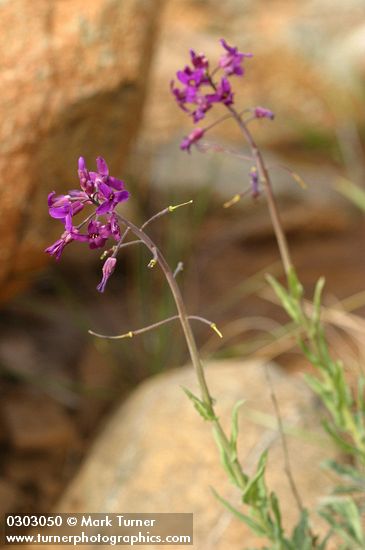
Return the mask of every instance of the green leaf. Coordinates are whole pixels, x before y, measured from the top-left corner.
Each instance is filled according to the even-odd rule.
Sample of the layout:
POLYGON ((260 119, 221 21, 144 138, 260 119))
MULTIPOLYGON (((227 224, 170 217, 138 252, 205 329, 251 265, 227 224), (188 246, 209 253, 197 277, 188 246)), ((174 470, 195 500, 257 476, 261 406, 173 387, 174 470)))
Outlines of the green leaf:
POLYGON ((214 488, 211 489, 215 497, 222 503, 224 507, 234 515, 241 521, 245 523, 250 529, 258 535, 263 536, 267 536, 266 530, 259 524, 254 520, 248 516, 240 512, 225 499, 216 492, 214 488))
POLYGON ((305 374, 304 378, 309 387, 318 395, 329 410, 335 414, 337 414, 336 407, 333 401, 333 393, 327 383, 324 382, 315 376, 309 374, 305 374))
POLYGON ((270 502, 271 508, 274 518, 273 525, 274 537, 276 541, 280 542, 283 547, 290 549, 291 544, 288 547, 288 541, 285 540, 282 524, 281 514, 277 495, 273 491, 270 495, 270 502))
POLYGON ((339 192, 355 204, 361 210, 365 211, 365 191, 360 186, 355 184, 347 179, 341 178, 337 184, 336 187, 339 192))
POLYGON ((313 302, 313 308, 312 323, 314 331, 316 331, 319 325, 320 320, 321 306, 321 301, 322 293, 325 283, 325 279, 326 278, 322 277, 317 281, 314 293, 313 302))
POLYGON ((320 365, 320 360, 316 354, 311 350, 303 340, 299 340, 298 343, 303 353, 313 366, 319 367, 320 365))
POLYGON ((321 465, 325 468, 330 469, 341 477, 349 481, 352 481, 361 485, 365 486, 365 475, 354 467, 350 465, 340 464, 334 460, 328 460, 324 461, 321 465))
POLYGON ((327 421, 323 421, 322 424, 326 432, 333 438, 337 445, 347 453, 356 456, 361 455, 361 451, 343 439, 336 430, 336 427, 332 425, 327 421))
POLYGON ((264 479, 265 472, 268 455, 268 451, 264 451, 261 456, 259 460, 257 470, 255 475, 250 479, 248 481, 242 497, 244 503, 251 505, 254 507, 267 506, 268 497, 264 479))
POLYGON ((358 382, 358 388, 357 403, 359 411, 362 412, 364 418, 365 416, 365 376, 362 374, 360 374, 358 382))
MULTIPOLYGON (((214 425, 213 428, 213 432, 214 438, 218 447, 220 455, 221 463, 229 478, 231 482, 239 488, 241 488, 240 481, 236 477, 236 475, 232 466, 232 462, 231 457, 227 453, 225 447, 222 443, 220 433, 214 425)), ((248 477, 243 474, 245 481, 248 477)))
POLYGON ((292 533, 291 541, 295 550, 312 550, 312 545, 313 543, 309 527, 309 514, 307 509, 304 509, 301 513, 301 515, 298 523, 295 527, 292 533))
POLYGON ((301 316, 301 312, 298 303, 287 291, 275 278, 268 274, 266 277, 269 283, 278 297, 282 305, 288 314, 296 323, 300 323, 301 316))
POLYGON ((335 495, 350 495, 354 493, 359 493, 363 494, 364 492, 364 486, 354 485, 341 485, 343 486, 338 486, 333 489, 332 494, 335 495))
POLYGON ((231 433, 230 444, 232 451, 232 455, 231 459, 233 460, 237 458, 237 441, 239 432, 238 419, 238 415, 240 407, 244 404, 245 400, 239 400, 235 405, 232 412, 231 429, 231 433))
POLYGON ((343 498, 331 497, 326 500, 326 504, 319 510, 319 514, 328 522, 335 532, 339 534, 346 544, 350 545, 351 550, 360 549, 364 549, 365 545, 365 536, 363 531, 361 518, 359 510, 354 501, 350 498, 343 498))
POLYGON ((207 405, 200 399, 194 395, 191 391, 184 387, 182 387, 183 390, 188 397, 192 402, 195 408, 202 417, 205 420, 209 421, 213 421, 217 420, 217 418, 211 411, 208 405, 207 405))
POLYGON ((321 362, 321 363, 325 365, 326 368, 331 368, 332 364, 334 363, 330 355, 328 348, 327 342, 323 328, 320 326, 317 327, 316 338, 318 346, 321 362))
POLYGON ((299 301, 302 298, 303 294, 303 287, 298 278, 295 270, 294 267, 291 267, 288 274, 288 284, 290 292, 290 293, 295 299, 299 301))

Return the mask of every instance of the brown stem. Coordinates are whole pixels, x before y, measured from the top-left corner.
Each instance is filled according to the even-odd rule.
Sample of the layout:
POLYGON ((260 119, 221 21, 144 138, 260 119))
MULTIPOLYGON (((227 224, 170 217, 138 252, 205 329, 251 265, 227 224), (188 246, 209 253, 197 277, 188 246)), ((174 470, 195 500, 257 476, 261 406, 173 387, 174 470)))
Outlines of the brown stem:
POLYGON ((232 114, 239 126, 251 149, 252 154, 255 160, 256 166, 262 182, 264 184, 267 197, 269 210, 284 269, 288 278, 293 266, 291 259, 287 240, 283 229, 279 211, 277 206, 269 173, 267 169, 261 153, 251 133, 248 129, 238 113, 232 106, 226 106, 232 114))
MULTIPOLYGON (((213 401, 208 388, 202 363, 201 363, 194 335, 192 331, 181 293, 172 271, 161 251, 156 246, 147 234, 131 222, 118 213, 118 218, 140 239, 153 254, 161 268, 169 285, 171 291, 176 305, 180 321, 188 347, 190 355, 197 377, 201 393, 201 396, 207 411, 211 417, 215 428, 221 443, 228 458, 232 455, 230 443, 215 413, 214 408, 213 401)), ((245 476, 236 457, 232 462, 232 468, 238 486, 243 489, 246 483, 245 476)))
POLYGON ((265 374, 270 390, 270 395, 274 408, 277 419, 279 431, 281 439, 284 456, 284 465, 285 471, 287 475, 290 487, 298 508, 301 513, 305 510, 298 490, 295 481, 292 471, 291 467, 289 454, 287 442, 282 419, 279 406, 271 378, 268 365, 265 363, 265 374))

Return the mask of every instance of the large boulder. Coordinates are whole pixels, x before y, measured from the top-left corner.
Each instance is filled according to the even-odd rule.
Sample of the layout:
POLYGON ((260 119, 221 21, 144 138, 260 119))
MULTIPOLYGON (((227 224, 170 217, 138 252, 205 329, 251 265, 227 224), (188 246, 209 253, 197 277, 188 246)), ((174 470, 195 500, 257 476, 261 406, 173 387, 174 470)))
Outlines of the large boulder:
MULTIPOLYGON (((203 421, 183 392, 181 386, 197 391, 194 371, 189 366, 157 376, 142 384, 129 399, 117 409, 101 433, 81 470, 57 507, 57 511, 77 513, 88 512, 114 513, 149 512, 194 512, 194 548, 201 550, 237 550, 264 542, 251 534, 248 529, 222 507, 212 494, 211 487, 240 508, 239 496, 222 469, 209 424, 203 421)), ((245 470, 252 473, 263 450, 270 446, 270 456, 267 479, 269 487, 280 496, 285 526, 291 527, 297 518, 297 509, 284 472, 284 458, 264 366, 256 361, 244 362, 235 360, 208 364, 207 375, 212 394, 217 400, 217 410, 222 422, 228 429, 232 407, 237 400, 246 399, 240 414, 239 455, 245 470)), ((305 506, 314 511, 322 496, 330 491, 330 481, 319 468, 320 462, 335 452, 319 426, 321 413, 318 403, 297 375, 288 376, 273 365, 268 365, 284 423, 290 432, 288 441, 294 477, 305 506)), ((320 522, 315 526, 323 529, 320 522)))
POLYGON ((0 168, 2 175, 0 186, 1 217, 0 222, 1 245, 0 252, 0 299, 9 296, 30 273, 45 261, 42 250, 51 237, 50 231, 60 229, 47 225, 46 195, 49 191, 74 188, 78 155, 84 155, 91 164, 99 154, 106 156, 113 170, 120 176, 131 143, 139 127, 148 74, 162 0, 151 2, 144 0, 79 0, 56 2, 45 0, 3 0, 0 4, 0 43, 1 85, 0 110, 2 121, 0 132, 0 168))

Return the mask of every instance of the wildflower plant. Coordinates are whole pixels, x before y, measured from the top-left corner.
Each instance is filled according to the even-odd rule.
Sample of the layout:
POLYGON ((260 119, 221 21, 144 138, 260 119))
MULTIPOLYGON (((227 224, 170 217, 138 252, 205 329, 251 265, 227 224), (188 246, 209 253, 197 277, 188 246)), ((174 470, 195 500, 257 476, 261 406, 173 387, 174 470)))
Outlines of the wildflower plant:
MULTIPOLYGON (((239 127, 251 152, 237 155, 251 164, 249 172, 249 187, 238 193, 224 205, 230 207, 249 191, 255 198, 262 194, 266 196, 269 210, 286 278, 286 285, 281 284, 271 275, 268 280, 297 329, 298 342, 304 354, 317 369, 319 376, 307 376, 308 383, 321 398, 329 413, 329 419, 324 424, 327 431, 353 461, 351 465, 342 465, 330 460, 326 465, 347 482, 347 486, 338 487, 336 496, 329 498, 320 511, 330 526, 327 535, 322 539, 312 531, 309 512, 302 503, 292 474, 278 405, 272 389, 272 396, 281 432, 288 477, 299 511, 299 519, 292 533, 287 534, 282 525, 280 503, 275 493, 269 491, 265 481, 267 450, 263 453, 258 462, 256 473, 250 476, 242 469, 239 459, 237 445, 239 433, 238 416, 242 402, 237 403, 233 410, 230 434, 225 432, 216 413, 214 400, 209 389, 191 325, 192 321, 204 322, 221 337, 221 333, 214 322, 187 312, 176 277, 181 270, 182 264, 172 269, 161 250, 146 232, 150 224, 184 206, 190 205, 192 201, 165 208, 138 227, 123 214, 123 203, 131 197, 123 181, 111 176, 105 160, 99 156, 96 160, 96 171, 89 171, 82 156, 78 164, 79 189, 70 191, 65 195, 57 195, 53 191, 48 197, 49 214, 63 225, 61 237, 45 251, 59 261, 66 246, 74 242, 86 243, 90 249, 99 249, 104 262, 98 291, 104 292, 109 279, 117 268, 118 256, 125 247, 143 244, 150 252, 149 268, 160 267, 175 301, 176 312, 166 319, 158 320, 151 325, 114 336, 90 333, 99 337, 113 339, 130 338, 176 320, 180 322, 200 388, 200 395, 195 395, 187 388, 183 389, 198 412, 212 426, 223 466, 230 480, 240 491, 244 508, 239 511, 217 494, 217 498, 237 517, 268 542, 264 548, 274 550, 325 550, 333 533, 337 533, 343 541, 342 549, 365 548, 365 536, 361 526, 362 502, 351 495, 356 491, 361 494, 365 486, 365 417, 364 378, 360 380, 358 396, 353 395, 346 382, 342 363, 331 356, 321 319, 321 298, 324 282, 321 278, 317 284, 312 305, 308 307, 304 302, 303 289, 293 266, 267 166, 249 128, 252 119, 274 120, 274 114, 270 109, 260 106, 240 110, 236 108, 236 100, 231 79, 244 77, 246 61, 253 56, 249 53, 243 53, 222 39, 223 53, 214 68, 205 55, 190 51, 190 64, 175 74, 177 79, 170 83, 171 91, 179 107, 198 125, 181 141, 181 149, 189 153, 194 145, 203 151, 210 146, 202 142, 208 131, 222 121, 231 118, 239 127), (207 112, 219 107, 225 111, 216 122, 204 127, 202 123, 207 112)), ((290 171, 298 181, 299 176, 290 171)))
MULTIPOLYGON (((272 224, 286 278, 286 285, 282 285, 272 276, 268 275, 267 279, 296 328, 298 343, 304 355, 316 369, 319 376, 307 375, 306 379, 309 385, 320 398, 329 413, 329 418, 323 422, 324 428, 352 461, 353 466, 343 466, 334 461, 327 461, 325 466, 347 481, 347 485, 336 488, 334 498, 328 498, 318 513, 331 525, 327 536, 321 541, 311 531, 308 512, 302 504, 292 474, 278 407, 273 394, 273 398, 283 442, 288 477, 300 514, 300 519, 290 538, 285 535, 281 524, 280 507, 276 495, 268 492, 264 479, 267 452, 261 456, 256 475, 250 480, 247 475, 242 498, 249 510, 249 516, 245 515, 217 496, 235 515, 248 524, 253 531, 266 537, 272 544, 271 549, 325 548, 334 531, 340 536, 346 549, 365 548, 365 534, 362 526, 361 515, 365 507, 363 495, 365 487, 365 376, 360 375, 357 395, 354 395, 346 381, 342 361, 332 358, 321 321, 321 301, 324 279, 320 278, 316 285, 312 305, 308 308, 304 302, 304 292, 292 262, 286 237, 284 233, 269 171, 249 127, 250 122, 254 119, 274 119, 274 113, 268 108, 259 106, 238 110, 235 105, 235 96, 229 77, 244 76, 244 61, 253 55, 239 52, 237 48, 229 46, 225 40, 220 39, 224 52, 213 69, 204 54, 197 54, 190 49, 191 64, 176 73, 180 88, 171 81, 171 89, 179 106, 197 123, 203 119, 206 112, 219 104, 227 112, 212 124, 195 128, 181 143, 180 148, 190 153, 192 145, 203 152, 210 147, 201 141, 211 129, 229 117, 238 125, 251 154, 235 154, 252 164, 249 174, 250 186, 225 203, 224 207, 230 207, 250 191, 255 199, 262 191, 266 197, 272 224), (348 495, 354 493, 362 496, 359 500, 348 495), (348 496, 339 499, 339 494, 348 496)), ((231 480, 236 481, 230 468, 231 456, 220 447, 223 464, 231 480)), ((233 412, 232 429, 234 444, 233 456, 236 456, 237 422, 237 407, 233 412)), ((290 172, 296 181, 302 183, 301 177, 285 167, 281 167, 290 172)))

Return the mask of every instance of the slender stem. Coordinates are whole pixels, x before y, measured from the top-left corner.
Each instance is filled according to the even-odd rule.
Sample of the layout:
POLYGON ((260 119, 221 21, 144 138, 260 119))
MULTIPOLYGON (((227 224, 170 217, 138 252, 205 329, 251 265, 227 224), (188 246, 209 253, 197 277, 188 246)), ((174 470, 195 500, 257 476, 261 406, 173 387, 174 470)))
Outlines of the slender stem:
POLYGON ((284 233, 280 216, 273 190, 269 173, 267 169, 261 153, 253 138, 251 133, 248 129, 237 111, 231 106, 226 106, 232 114, 239 126, 251 149, 261 181, 264 184, 268 202, 269 210, 282 261, 285 272, 288 278, 292 269, 292 262, 286 237, 284 233))
POLYGON ((272 380, 270 375, 269 368, 267 364, 265 364, 265 374, 270 390, 270 394, 273 405, 277 419, 279 431, 281 439, 284 456, 285 471, 287 475, 289 482, 290 487, 298 508, 301 513, 305 510, 298 490, 295 482, 291 467, 289 454, 285 432, 279 406, 276 395, 274 389, 272 380))
MULTIPOLYGON (((107 339, 118 339, 131 338, 137 335, 142 334, 149 331, 159 327, 163 325, 173 321, 179 319, 179 315, 175 315, 139 329, 129 331, 125 333, 118 335, 106 335, 102 334, 89 330, 89 334, 100 338, 107 339)), ((209 320, 200 316, 190 315, 188 317, 189 320, 194 320, 199 321, 210 326, 220 337, 222 337, 215 324, 209 320)), ((133 241, 136 242, 143 242, 141 241, 133 241)))
MULTIPOLYGON (((122 223, 126 225, 146 246, 151 251, 162 270, 171 290, 177 309, 180 321, 188 347, 193 366, 197 376, 203 402, 212 419, 216 432, 225 451, 229 458, 232 454, 230 443, 215 413, 214 408, 213 401, 208 388, 202 363, 201 363, 195 339, 193 334, 180 290, 173 273, 165 258, 161 252, 146 233, 121 215, 117 214, 122 223)), ((238 486, 243 489, 246 483, 245 476, 239 463, 237 458, 232 459, 232 468, 238 486)))
POLYGON ((94 211, 77 226, 76 225, 76 229, 80 229, 89 221, 96 215, 94 211))
POLYGON ((189 201, 175 205, 171 205, 162 210, 154 215, 145 222, 143 224, 139 229, 143 230, 152 222, 169 213, 170 213, 183 206, 189 205, 193 203, 193 200, 189 200, 189 201))
POLYGON ((127 227, 121 237, 118 243, 115 247, 113 254, 113 257, 117 257, 119 251, 124 245, 124 241, 129 232, 130 228, 128 227, 127 227))
POLYGON ((187 343, 193 365, 196 371, 204 403, 210 408, 212 404, 212 399, 209 393, 200 359, 195 341, 190 325, 185 307, 180 290, 173 276, 173 274, 166 260, 159 249, 155 245, 147 234, 131 222, 118 214, 119 219, 142 241, 152 253, 163 271, 169 285, 175 301, 183 330, 187 343))
POLYGON ((252 156, 245 155, 234 150, 216 143, 208 142, 203 141, 196 143, 196 147, 200 152, 204 153, 210 150, 216 153, 224 153, 237 158, 250 162, 254 160, 252 156))
POLYGON ((143 243, 141 240, 137 239, 135 240, 129 241, 125 243, 122 243, 118 248, 118 250, 122 248, 128 247, 132 245, 140 244, 144 244, 143 243))

